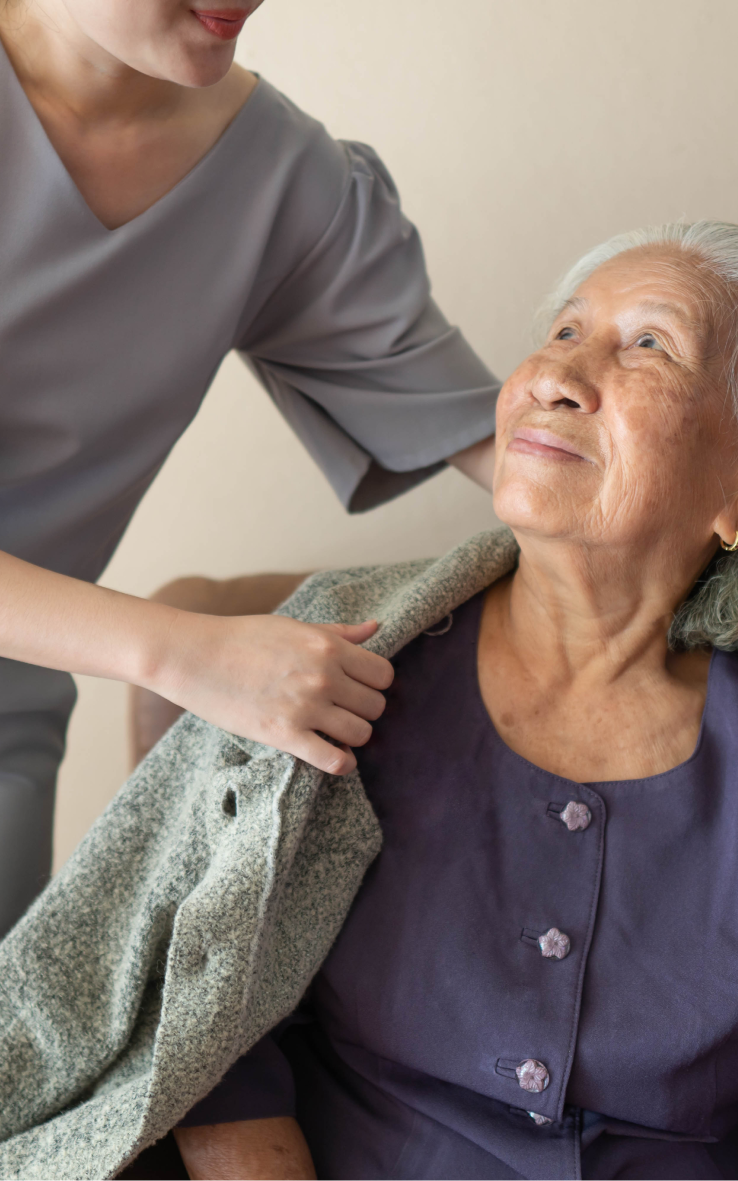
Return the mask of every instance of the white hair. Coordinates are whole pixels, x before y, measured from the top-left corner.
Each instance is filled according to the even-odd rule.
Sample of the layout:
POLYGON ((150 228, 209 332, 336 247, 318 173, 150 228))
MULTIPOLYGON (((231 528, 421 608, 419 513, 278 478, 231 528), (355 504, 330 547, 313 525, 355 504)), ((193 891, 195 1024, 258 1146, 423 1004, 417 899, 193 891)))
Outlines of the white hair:
MULTIPOLYGON (((539 341, 547 334, 553 322, 580 285, 601 265, 625 251, 655 246, 670 247, 689 256, 697 266, 696 282, 701 270, 704 277, 702 296, 712 304, 713 315, 726 332, 725 379, 732 403, 733 414, 738 420, 738 224, 703 220, 692 223, 676 222, 620 234, 588 251, 564 276, 542 306, 535 320, 536 335, 539 341)), ((682 650, 710 645, 728 651, 738 650, 738 552, 731 554, 719 550, 674 615, 668 637, 670 648, 682 650)))

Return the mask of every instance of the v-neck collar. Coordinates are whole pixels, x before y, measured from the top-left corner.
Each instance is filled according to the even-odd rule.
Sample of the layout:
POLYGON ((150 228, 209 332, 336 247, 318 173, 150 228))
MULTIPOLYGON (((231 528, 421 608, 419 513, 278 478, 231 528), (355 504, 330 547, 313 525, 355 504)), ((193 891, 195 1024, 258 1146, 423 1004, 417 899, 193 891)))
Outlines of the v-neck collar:
POLYGON ((16 74, 1 38, 0 39, 0 72, 7 76, 9 87, 45 149, 77 205, 86 217, 103 236, 122 236, 158 214, 170 204, 174 204, 199 174, 212 164, 246 123, 258 117, 258 109, 270 87, 260 75, 256 75, 257 83, 244 103, 208 150, 179 181, 144 211, 115 228, 108 228, 92 210, 50 139, 44 126, 16 74))

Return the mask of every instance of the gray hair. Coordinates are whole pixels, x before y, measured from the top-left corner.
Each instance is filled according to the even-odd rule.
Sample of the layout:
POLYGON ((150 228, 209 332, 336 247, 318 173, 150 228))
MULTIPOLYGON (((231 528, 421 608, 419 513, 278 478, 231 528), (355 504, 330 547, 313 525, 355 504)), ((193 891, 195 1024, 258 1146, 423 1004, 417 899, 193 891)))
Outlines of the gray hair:
MULTIPOLYGON (((554 320, 577 289, 600 265, 626 251, 652 246, 670 246, 689 255, 703 271, 707 280, 713 279, 712 290, 705 284, 705 297, 715 302, 714 279, 724 291, 724 312, 728 330, 728 347, 725 362, 725 377, 734 417, 738 419, 738 237, 738 224, 703 220, 691 224, 680 222, 651 227, 617 235, 586 253, 563 277, 554 291, 543 304, 535 320, 536 335, 539 339, 545 336, 554 320)), ((686 599, 677 609, 668 633, 669 648, 681 650, 710 646, 728 651, 738 650, 738 552, 731 554, 718 550, 686 599)))

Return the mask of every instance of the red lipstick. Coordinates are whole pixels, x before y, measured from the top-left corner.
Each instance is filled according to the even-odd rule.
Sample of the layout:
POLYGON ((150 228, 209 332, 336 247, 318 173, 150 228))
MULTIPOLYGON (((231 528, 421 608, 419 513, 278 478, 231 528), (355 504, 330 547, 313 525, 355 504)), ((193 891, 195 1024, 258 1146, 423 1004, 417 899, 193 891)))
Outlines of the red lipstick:
POLYGON ((221 8, 212 10, 192 9, 193 14, 208 31, 222 40, 231 40, 237 37, 241 31, 246 20, 250 14, 251 9, 235 8, 221 8))

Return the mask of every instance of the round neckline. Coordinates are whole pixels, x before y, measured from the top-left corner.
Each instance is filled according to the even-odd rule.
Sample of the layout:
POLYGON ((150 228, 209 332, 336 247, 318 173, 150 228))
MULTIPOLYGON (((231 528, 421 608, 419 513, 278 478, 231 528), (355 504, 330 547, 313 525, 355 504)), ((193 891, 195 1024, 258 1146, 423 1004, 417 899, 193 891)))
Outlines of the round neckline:
POLYGON ((18 77, 3 42, 0 37, 0 68, 7 73, 10 85, 23 105, 38 134, 42 136, 48 154, 65 179, 68 187, 78 205, 101 233, 108 237, 121 236, 131 227, 137 227, 145 219, 154 215, 175 199, 212 160, 246 120, 246 112, 252 118, 252 108, 259 105, 256 101, 268 88, 268 83, 255 71, 251 71, 258 80, 247 98, 205 153, 177 182, 152 204, 134 217, 113 228, 108 228, 92 210, 54 145, 18 77))
POLYGON ((507 754, 528 769, 565 785, 570 789, 585 787, 595 791, 600 787, 625 788, 650 784, 683 771, 698 759, 702 749, 707 717, 713 691, 715 660, 719 650, 713 648, 710 658, 705 698, 696 745, 689 757, 673 767, 649 776, 636 778, 613 780, 575 781, 539 766, 512 749, 501 736, 484 702, 479 679, 478 662, 478 641, 485 590, 478 593, 478 603, 475 608, 475 620, 473 630, 473 640, 469 647, 471 654, 475 704, 486 724, 486 730, 507 754))

